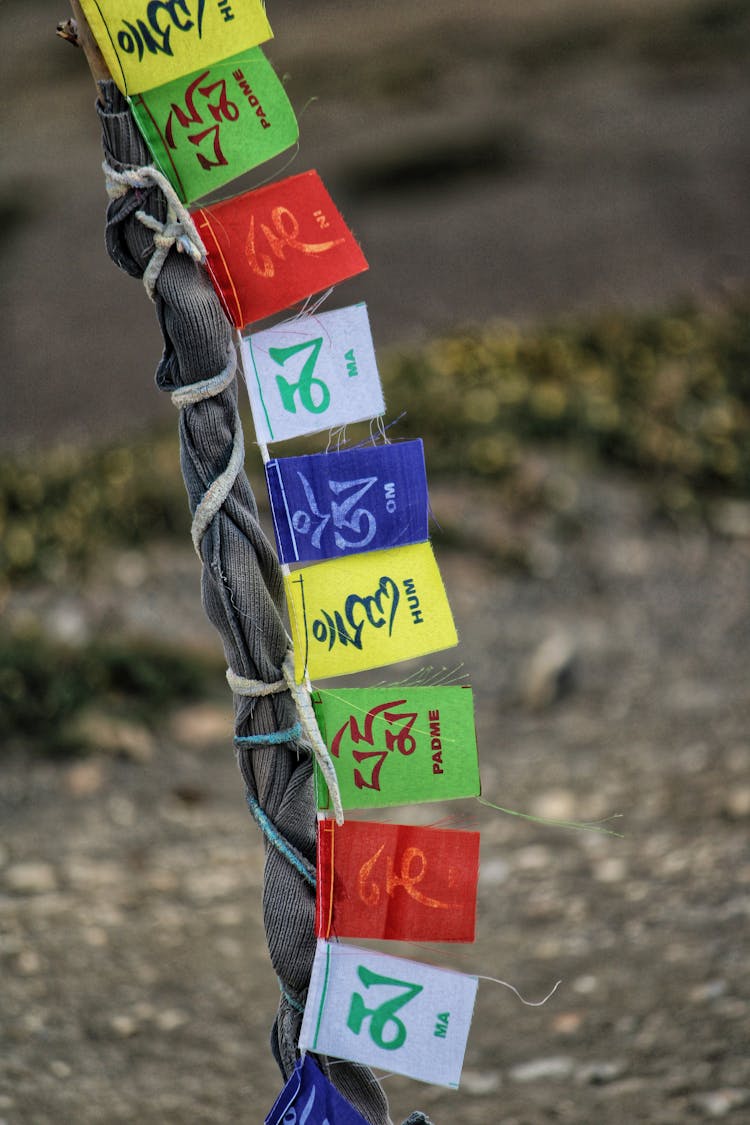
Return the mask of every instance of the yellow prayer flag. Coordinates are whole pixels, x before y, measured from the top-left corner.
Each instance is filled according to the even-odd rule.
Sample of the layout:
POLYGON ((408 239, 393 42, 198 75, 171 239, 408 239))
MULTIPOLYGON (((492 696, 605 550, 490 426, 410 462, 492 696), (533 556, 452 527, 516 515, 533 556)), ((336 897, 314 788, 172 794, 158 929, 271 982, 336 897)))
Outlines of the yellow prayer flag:
POLYGON ((136 94, 166 83, 261 43, 273 36, 261 0, 81 0, 82 9, 114 80, 123 94, 136 94))
POLYGON ((443 583, 429 542, 415 545, 339 558, 294 571, 285 580, 295 652, 295 678, 301 683, 306 671, 312 679, 349 674, 385 665, 457 645, 458 639, 443 583))

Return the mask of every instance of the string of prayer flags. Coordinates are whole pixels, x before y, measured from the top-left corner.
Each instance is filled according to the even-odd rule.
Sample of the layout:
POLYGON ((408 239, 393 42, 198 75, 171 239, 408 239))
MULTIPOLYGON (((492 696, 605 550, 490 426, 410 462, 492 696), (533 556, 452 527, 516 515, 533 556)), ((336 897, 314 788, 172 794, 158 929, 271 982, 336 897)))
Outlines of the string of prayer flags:
POLYGON ((319 938, 344 937, 412 941, 474 942, 479 855, 479 832, 347 820, 340 826, 330 819, 318 821, 316 908, 316 934, 319 938))
POLYGON ((298 138, 297 121, 282 84, 259 46, 241 52, 130 98, 132 112, 158 166, 171 182, 181 200, 186 203, 206 195, 290 147, 298 138))
POLYGON ((301 1049, 342 1058, 440 1085, 458 1087, 478 984, 478 978, 356 947, 318 940, 299 1043, 301 1049))
POLYGON ((262 0, 80 0, 83 12, 115 83, 124 94, 138 93, 162 85, 273 37, 262 0))
POLYGON ((306 674, 315 679, 354 673, 457 645, 458 638, 443 583, 429 542, 394 549, 347 556, 304 567, 284 577, 294 644, 296 681, 301 683, 306 674))
POLYGON ((297 302, 367 269, 366 259, 315 171, 308 171, 195 211, 193 217, 207 250, 209 271, 228 318, 239 329, 288 308, 297 302))
MULTIPOLYGON (((474 942, 480 843, 479 832, 343 819, 340 809, 367 809, 480 795, 473 694, 466 686, 397 686, 312 691, 312 705, 336 777, 327 771, 335 802, 316 760, 314 774, 317 809, 316 949, 298 1043, 301 1058, 267 1116, 264 1125, 368 1125, 325 1076, 307 1050, 451 1088, 459 1085, 479 978, 340 943, 339 938, 419 942, 474 942)), ((341 451, 269 459, 267 445, 380 417, 385 407, 366 305, 293 317, 240 339, 242 364, 265 471, 292 632, 295 683, 365 671, 453 647, 459 639, 429 537, 429 505, 422 440, 362 445, 341 451)), ((262 0, 79 0, 116 85, 125 95, 153 158, 184 204, 192 204, 294 145, 300 131, 286 92, 259 45, 273 37, 262 0)), ((193 210, 192 215, 206 249, 206 266, 229 322, 240 332, 368 269, 364 254, 316 172, 308 171, 193 210)), ((323 754, 304 691, 296 701, 307 733, 323 754)), ((289 730, 268 737, 281 743, 289 730)))
POLYGON ((309 1054, 296 1062, 294 1070, 265 1120, 265 1125, 367 1125, 365 1119, 343 1097, 321 1072, 309 1054))
POLYGON ((316 561, 371 550, 381 550, 426 540, 428 536, 428 499, 422 442, 418 439, 402 443, 361 447, 334 453, 324 453, 270 460, 265 467, 279 559, 286 563, 316 561))
POLYGON ((242 359, 258 441, 266 443, 313 433, 382 415, 385 407, 366 306, 361 304, 311 316, 299 317, 243 338, 241 346, 242 359))
MULTIPOLYGON (((312 696, 317 722, 334 764, 344 809, 382 807, 476 796, 481 793, 472 690, 466 686, 410 687, 317 689, 312 696)), ((330 797, 323 777, 316 765, 315 784, 318 809, 330 810, 330 797)))

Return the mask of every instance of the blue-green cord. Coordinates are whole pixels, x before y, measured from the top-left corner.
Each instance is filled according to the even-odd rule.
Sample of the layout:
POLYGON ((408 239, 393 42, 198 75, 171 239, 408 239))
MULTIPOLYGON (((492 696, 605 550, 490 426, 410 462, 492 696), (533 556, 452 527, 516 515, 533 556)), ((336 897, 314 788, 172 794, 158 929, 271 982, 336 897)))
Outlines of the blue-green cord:
POLYGON ((304 1005, 301 1004, 289 994, 280 978, 277 978, 278 980, 280 991, 292 1008, 303 1014, 305 1010, 304 1005))
POLYGON ((313 889, 316 885, 316 876, 305 864, 301 857, 295 852, 273 824, 254 797, 248 792, 246 798, 248 806, 254 818, 268 840, 301 875, 313 889))
POLYGON ((276 745, 294 741, 300 737, 302 732, 301 724, 298 721, 293 726, 284 730, 277 731, 266 734, 257 734, 245 736, 235 736, 234 743, 239 746, 247 746, 276 745))

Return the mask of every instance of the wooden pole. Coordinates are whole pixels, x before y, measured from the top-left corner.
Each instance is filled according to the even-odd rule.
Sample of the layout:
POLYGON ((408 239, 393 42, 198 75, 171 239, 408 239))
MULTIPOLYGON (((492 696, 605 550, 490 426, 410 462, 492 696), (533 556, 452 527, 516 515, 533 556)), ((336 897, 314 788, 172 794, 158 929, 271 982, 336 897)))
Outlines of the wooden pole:
POLYGON ((73 11, 73 18, 63 21, 57 25, 57 34, 62 38, 83 50, 90 70, 97 87, 97 92, 100 103, 102 99, 98 86, 98 82, 110 80, 111 76, 110 72, 91 32, 78 0, 69 0, 73 11))

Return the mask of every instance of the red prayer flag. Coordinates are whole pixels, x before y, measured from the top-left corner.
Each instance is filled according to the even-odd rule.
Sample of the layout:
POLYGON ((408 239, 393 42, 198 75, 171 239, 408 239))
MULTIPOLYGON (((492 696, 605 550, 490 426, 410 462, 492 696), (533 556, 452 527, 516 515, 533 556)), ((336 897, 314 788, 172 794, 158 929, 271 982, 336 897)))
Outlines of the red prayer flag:
POLYGON ((347 820, 339 826, 329 818, 318 823, 316 915, 316 937, 352 937, 394 940, 474 942, 479 853, 479 833, 462 831, 347 820))
POLYGON ((207 266, 228 316, 237 329, 258 321, 369 268, 364 255, 315 171, 309 171, 192 212, 208 254, 207 266))

